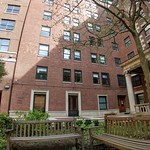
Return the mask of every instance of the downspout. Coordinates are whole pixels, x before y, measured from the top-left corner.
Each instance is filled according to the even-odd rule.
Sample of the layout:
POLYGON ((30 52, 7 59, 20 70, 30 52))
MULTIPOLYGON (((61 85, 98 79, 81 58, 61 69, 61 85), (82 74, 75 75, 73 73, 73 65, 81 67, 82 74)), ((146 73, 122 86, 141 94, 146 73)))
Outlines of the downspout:
POLYGON ((24 29, 25 25, 25 24, 29 10, 31 2, 31 0, 29 0, 28 6, 27 9, 23 23, 21 32, 19 41, 17 51, 16 58, 16 62, 15 62, 13 74, 12 79, 11 85, 9 98, 8 111, 7 110, 8 114, 9 114, 11 103, 12 92, 14 81, 16 69, 18 57, 19 52, 20 48, 21 41, 24 29))

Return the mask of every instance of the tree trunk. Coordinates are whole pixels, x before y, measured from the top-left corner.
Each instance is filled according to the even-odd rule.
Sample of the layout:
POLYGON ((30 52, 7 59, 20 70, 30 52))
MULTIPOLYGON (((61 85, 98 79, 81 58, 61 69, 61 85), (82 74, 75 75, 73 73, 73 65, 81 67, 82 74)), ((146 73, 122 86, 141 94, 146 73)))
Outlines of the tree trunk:
POLYGON ((143 51, 142 45, 140 39, 139 40, 139 36, 136 32, 135 34, 132 34, 135 40, 136 46, 137 46, 137 50, 138 52, 141 65, 144 75, 144 79, 146 84, 147 91, 146 89, 147 92, 147 94, 149 105, 149 109, 150 107, 150 70, 148 60, 147 60, 143 51))

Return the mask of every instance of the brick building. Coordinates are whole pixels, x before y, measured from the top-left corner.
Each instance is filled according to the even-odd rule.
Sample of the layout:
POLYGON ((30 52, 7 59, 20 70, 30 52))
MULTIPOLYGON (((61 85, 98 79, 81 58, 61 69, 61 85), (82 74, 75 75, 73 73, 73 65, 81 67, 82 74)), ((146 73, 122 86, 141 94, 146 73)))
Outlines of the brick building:
MULTIPOLYGON (((129 55, 133 50, 136 54, 136 47, 130 34, 126 33, 116 39, 114 43, 113 39, 103 41, 91 33, 99 34, 101 31, 101 25, 99 22, 100 14, 102 10, 99 10, 96 5, 88 0, 84 0, 77 6, 77 0, 67 1, 37 0, 0 0, 1 5, 0 14, 0 54, 5 63, 5 65, 8 75, 4 77, 0 85, 1 96, 0 105, 1 112, 5 112, 9 111, 10 115, 14 116, 16 111, 26 112, 35 109, 41 109, 44 111, 49 112, 50 116, 58 117, 75 116, 103 116, 104 113, 109 112, 124 112, 129 107, 124 75, 123 69, 120 66, 121 62, 125 62, 128 55, 123 55, 125 50, 129 55)), ((104 18, 106 22, 109 18, 104 18)))

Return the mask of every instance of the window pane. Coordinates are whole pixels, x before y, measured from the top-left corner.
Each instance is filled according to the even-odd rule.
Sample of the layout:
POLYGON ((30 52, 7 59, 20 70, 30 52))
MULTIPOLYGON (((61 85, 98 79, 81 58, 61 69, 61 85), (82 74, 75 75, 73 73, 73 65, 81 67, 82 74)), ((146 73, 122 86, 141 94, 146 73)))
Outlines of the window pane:
POLYGON ((45 36, 49 37, 50 35, 50 27, 48 27, 42 26, 41 31, 41 35, 43 36, 45 36))
POLYGON ((110 85, 109 76, 109 74, 107 73, 103 73, 101 74, 102 76, 102 84, 105 85, 110 85))
POLYGON ((74 52, 74 60, 81 60, 81 51, 77 50, 74 52))
POLYGON ((64 59, 69 60, 71 57, 71 53, 70 49, 64 49, 64 59))
POLYGON ((71 82, 71 70, 69 69, 63 69, 63 81, 71 82))
POLYGON ((100 110, 106 110, 107 108, 107 97, 105 96, 99 96, 99 106, 100 110))
POLYGON ((50 12, 44 11, 44 16, 42 17, 46 20, 51 20, 52 18, 52 13, 50 12))
POLYGON ((100 55, 100 64, 101 64, 105 65, 106 63, 105 56, 104 55, 100 55))
POLYGON ((7 13, 18 14, 20 9, 20 6, 12 5, 8 5, 7 9, 6 10, 7 13))
POLYGON ((81 84, 82 80, 82 72, 78 70, 75 70, 75 82, 80 82, 81 84))
POLYGON ((37 53, 41 56, 48 56, 49 48, 49 47, 50 46, 41 44, 39 47, 39 53, 37 53))
POLYGON ((36 79, 43 80, 47 80, 47 67, 37 67, 36 78, 36 79))
POLYGON ((3 19, 1 20, 0 29, 3 30, 9 30, 7 31, 12 30, 13 30, 15 23, 15 21, 13 20, 9 20, 3 19))
POLYGON ((93 76, 93 83, 95 84, 99 84, 100 83, 99 78, 99 73, 95 73, 94 71, 93 76))
POLYGON ((7 52, 9 47, 9 44, 10 40, 8 39, 0 39, 0 51, 3 52, 7 52))

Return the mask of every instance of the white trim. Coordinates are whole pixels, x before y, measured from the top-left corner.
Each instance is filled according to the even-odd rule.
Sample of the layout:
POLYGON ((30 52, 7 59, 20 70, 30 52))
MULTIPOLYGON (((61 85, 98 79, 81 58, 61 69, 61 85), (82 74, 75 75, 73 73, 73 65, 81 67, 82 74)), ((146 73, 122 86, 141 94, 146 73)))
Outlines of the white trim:
POLYGON ((109 110, 108 99, 108 95, 106 95, 98 94, 97 97, 98 109, 100 111, 105 111, 109 110), (99 101, 99 96, 106 96, 107 105, 107 109, 105 110, 100 110, 99 101))
POLYGON ((68 117, 68 103, 69 99, 68 101, 68 95, 71 94, 77 94, 78 96, 78 104, 79 116, 81 116, 81 92, 79 91, 66 91, 66 113, 68 117))
POLYGON ((30 105, 30 110, 33 110, 33 105, 34 97, 34 93, 37 92, 37 93, 40 92, 41 94, 41 92, 46 94, 46 105, 45 103, 46 107, 45 105, 45 111, 48 112, 49 100, 49 90, 31 90, 31 94, 30 105))
POLYGON ((134 94, 139 94, 142 93, 140 94, 144 93, 144 90, 139 90, 141 91, 135 91, 134 94))

